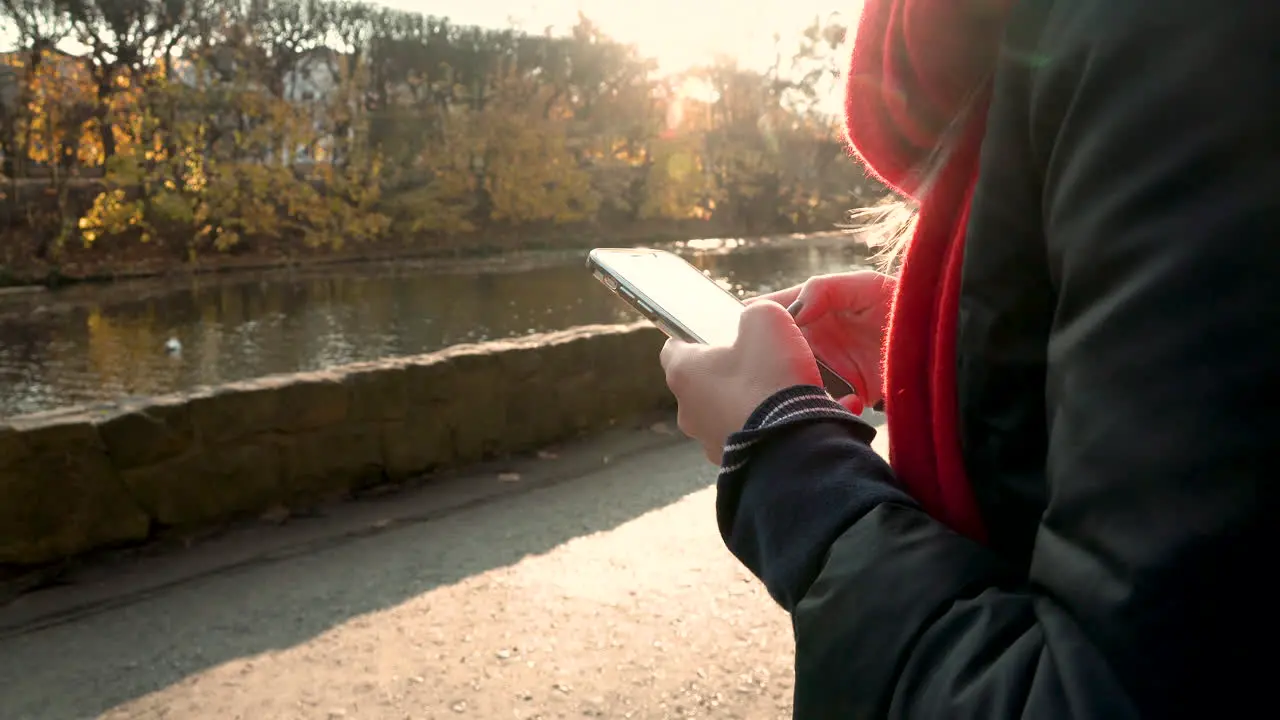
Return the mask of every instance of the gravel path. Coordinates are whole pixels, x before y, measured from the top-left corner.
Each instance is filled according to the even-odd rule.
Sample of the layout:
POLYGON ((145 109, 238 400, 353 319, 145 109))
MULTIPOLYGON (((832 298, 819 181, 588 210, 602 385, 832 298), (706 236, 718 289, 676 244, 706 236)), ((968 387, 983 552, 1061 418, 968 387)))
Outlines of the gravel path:
MULTIPOLYGON (((787 617, 725 550, 714 528, 712 474, 694 445, 668 441, 571 480, 490 499, 432 519, 402 524, 274 561, 198 578, 66 623, 0 637, 0 718, 7 720, 88 718, 396 718, 789 718, 792 644, 787 617)), ((605 452, 589 443, 577 454, 605 452)))

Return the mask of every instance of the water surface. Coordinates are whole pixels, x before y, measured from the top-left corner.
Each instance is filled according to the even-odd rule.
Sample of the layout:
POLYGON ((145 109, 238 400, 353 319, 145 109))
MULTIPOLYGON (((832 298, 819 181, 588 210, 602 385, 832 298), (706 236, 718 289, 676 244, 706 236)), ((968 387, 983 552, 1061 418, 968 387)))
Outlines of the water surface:
MULTIPOLYGON (((438 263, 407 262, 341 266, 318 270, 131 282, 107 286, 83 286, 22 297, 0 298, 0 417, 141 395, 162 394, 276 373, 318 369, 345 363, 428 352, 451 345, 523 335, 593 323, 631 322, 639 317, 601 287, 583 268, 584 252, 442 266, 438 263), (181 353, 171 354, 164 349, 170 337, 181 343, 181 353)), ((865 248, 849 238, 782 238, 748 243, 688 243, 677 251, 726 286, 743 295, 784 287, 816 274, 848 269, 865 262, 865 248)))

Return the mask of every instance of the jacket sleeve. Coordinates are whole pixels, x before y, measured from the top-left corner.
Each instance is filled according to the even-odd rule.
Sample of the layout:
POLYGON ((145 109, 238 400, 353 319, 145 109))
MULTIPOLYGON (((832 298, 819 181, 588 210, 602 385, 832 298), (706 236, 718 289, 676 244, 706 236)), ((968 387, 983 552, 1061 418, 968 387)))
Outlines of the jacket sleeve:
POLYGON ((838 421, 822 419, 781 428, 756 441, 748 464, 721 480, 721 523, 727 542, 792 614, 796 638, 796 718, 1031 718, 1220 717, 1271 705, 1272 668, 1280 604, 1268 571, 1278 544, 1275 439, 1280 433, 1280 185, 1279 2, 1232 0, 1216 8, 1190 0, 1025 1, 1045 14, 1031 78, 1032 149, 1043 159, 1046 252, 1058 300, 1047 355, 1048 497, 1029 568, 1010 568, 987 549, 947 530, 904 498, 885 494, 891 471, 838 421), (838 528, 828 534, 787 533, 788 524, 838 528))

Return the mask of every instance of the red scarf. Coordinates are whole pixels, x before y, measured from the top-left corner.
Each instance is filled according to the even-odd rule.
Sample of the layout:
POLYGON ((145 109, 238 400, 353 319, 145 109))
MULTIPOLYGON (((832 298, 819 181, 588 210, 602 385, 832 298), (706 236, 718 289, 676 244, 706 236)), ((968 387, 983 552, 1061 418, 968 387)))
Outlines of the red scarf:
POLYGON ((982 89, 993 71, 995 55, 1012 0, 866 0, 856 33, 846 96, 847 129, 852 146, 872 172, 897 191, 922 203, 916 229, 906 248, 890 320, 884 373, 891 462, 898 477, 931 516, 974 540, 985 541, 985 529, 966 474, 960 444, 956 379, 956 331, 963 247, 986 117, 987 95, 982 89), (928 170, 940 146, 947 151, 939 170, 922 189, 919 174, 928 170))

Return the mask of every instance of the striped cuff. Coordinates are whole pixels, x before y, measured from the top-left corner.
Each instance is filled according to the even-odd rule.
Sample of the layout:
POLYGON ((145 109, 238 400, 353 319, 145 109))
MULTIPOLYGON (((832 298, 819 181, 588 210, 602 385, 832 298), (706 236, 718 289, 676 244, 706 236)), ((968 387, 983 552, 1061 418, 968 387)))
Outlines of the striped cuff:
POLYGON ((767 399, 751 414, 742 430, 729 437, 724 448, 720 472, 722 478, 744 468, 749 460, 750 451, 754 445, 778 429, 817 420, 834 420, 846 422, 854 429, 854 435, 868 444, 875 436, 875 430, 835 400, 821 387, 808 385, 797 385, 778 392, 767 399))

